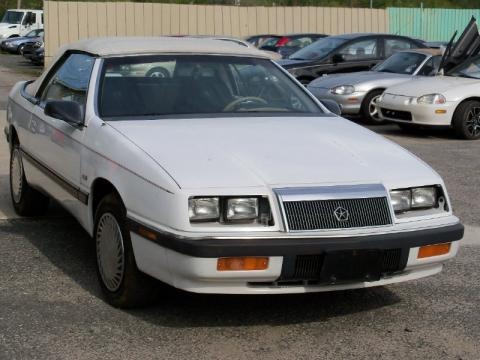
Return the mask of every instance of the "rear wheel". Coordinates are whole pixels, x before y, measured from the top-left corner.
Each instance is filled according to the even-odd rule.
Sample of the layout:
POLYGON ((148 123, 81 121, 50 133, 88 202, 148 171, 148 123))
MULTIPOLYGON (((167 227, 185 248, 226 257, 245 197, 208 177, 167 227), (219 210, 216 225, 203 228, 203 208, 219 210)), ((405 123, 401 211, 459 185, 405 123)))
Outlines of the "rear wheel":
POLYGON ((97 274, 102 290, 105 295, 107 302, 115 307, 124 308, 130 308, 144 306, 154 300, 156 281, 140 271, 137 267, 134 255, 129 231, 126 224, 126 210, 117 194, 111 193, 101 200, 96 211, 94 234, 96 246, 97 274))
POLYGON ((457 136, 463 139, 474 140, 480 138, 480 101, 475 100, 471 100, 463 103, 459 105, 454 114, 452 124, 455 132, 457 136))
POLYGON ((48 208, 49 198, 31 187, 28 183, 25 176, 24 171, 21 152, 18 144, 14 144, 11 152, 10 163, 10 189, 11 197, 14 209, 17 214, 23 216, 34 216, 43 214, 48 208))
POLYGON ((378 90, 374 90, 368 93, 365 97, 362 103, 361 108, 361 112, 364 119, 371 123, 376 124, 380 124, 386 122, 380 118, 378 110, 376 106, 376 102, 383 92, 384 90, 380 89, 378 90))

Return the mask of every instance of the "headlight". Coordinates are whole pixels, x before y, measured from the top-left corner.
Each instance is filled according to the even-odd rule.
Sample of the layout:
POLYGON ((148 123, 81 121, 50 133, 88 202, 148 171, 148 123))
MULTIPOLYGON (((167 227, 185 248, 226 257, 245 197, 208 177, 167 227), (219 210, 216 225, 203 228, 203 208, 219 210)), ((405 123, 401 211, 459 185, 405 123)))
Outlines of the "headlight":
POLYGON ((218 220, 220 216, 219 199, 218 197, 213 197, 209 198, 189 198, 189 215, 190 221, 194 222, 203 221, 213 221, 218 220))
POLYGON ((446 99, 443 95, 439 94, 426 94, 428 95, 424 95, 417 98, 417 102, 419 103, 430 104, 444 104, 446 103, 446 99))
MULTIPOLYGON (((402 213, 411 210, 437 208, 439 204, 437 187, 430 186, 428 187, 422 187, 390 191, 391 202, 395 213, 402 213)), ((445 204, 444 199, 442 196, 442 203, 445 204)))
POLYGON ((220 224, 245 223, 254 223, 269 226, 273 225, 272 215, 269 202, 267 196, 248 196, 240 197, 218 196, 209 197, 203 196, 191 197, 188 201, 189 218, 191 223, 200 222, 216 222, 220 224))
POLYGON ((390 193, 392 205, 393 208, 395 213, 400 213, 411 209, 411 190, 394 190, 390 192, 390 193))
POLYGON ((436 188, 432 187, 426 187, 422 188, 416 188, 412 189, 412 197, 411 208, 431 208, 435 206, 437 202, 437 193, 436 188))
POLYGON ((255 220, 258 216, 258 198, 231 198, 227 200, 226 217, 227 221, 244 220, 255 220))
POLYGON ((342 86, 337 86, 330 89, 330 91, 332 94, 341 95, 347 95, 351 94, 355 92, 355 90, 354 86, 350 85, 340 85, 342 86))

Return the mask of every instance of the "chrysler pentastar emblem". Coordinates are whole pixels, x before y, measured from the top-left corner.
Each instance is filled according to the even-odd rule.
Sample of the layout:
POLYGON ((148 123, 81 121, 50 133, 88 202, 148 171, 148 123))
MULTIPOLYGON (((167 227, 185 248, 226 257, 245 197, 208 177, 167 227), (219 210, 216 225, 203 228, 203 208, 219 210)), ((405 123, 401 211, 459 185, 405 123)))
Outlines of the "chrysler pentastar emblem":
POLYGON ((348 210, 340 206, 335 209, 334 214, 335 218, 340 222, 348 221, 349 217, 349 213, 348 210))

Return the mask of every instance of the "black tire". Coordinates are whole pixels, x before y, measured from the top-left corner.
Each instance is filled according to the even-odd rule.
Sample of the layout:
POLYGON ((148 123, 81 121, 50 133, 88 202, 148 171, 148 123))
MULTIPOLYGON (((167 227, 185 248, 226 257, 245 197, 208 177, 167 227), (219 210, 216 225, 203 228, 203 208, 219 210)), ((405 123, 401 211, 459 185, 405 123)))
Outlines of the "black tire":
POLYGON ((170 78, 170 74, 169 71, 165 68, 161 66, 157 66, 148 70, 145 76, 148 77, 170 78))
POLYGON ((475 140, 480 138, 480 101, 474 100, 470 100, 464 102, 459 105, 455 111, 452 122, 453 128, 457 136, 462 139, 475 140))
POLYGON ((24 54, 22 53, 25 46, 25 44, 21 44, 23 45, 20 45, 17 49, 16 53, 22 55, 24 54))
POLYGON ((383 89, 371 90, 366 96, 365 96, 361 106, 361 113, 364 120, 371 124, 383 124, 386 122, 378 117, 378 110, 372 111, 372 101, 380 96, 384 91, 383 89))
POLYGON ((116 193, 111 193, 103 198, 98 205, 95 216, 94 237, 96 249, 96 265, 97 275, 103 292, 108 303, 115 307, 122 308, 129 308, 142 307, 151 304, 156 298, 156 293, 160 284, 152 278, 140 271, 137 267, 133 251, 130 235, 126 222, 126 211, 122 202, 116 193), (109 269, 115 271, 117 276, 111 277, 109 282, 108 265, 102 265, 102 261, 106 262, 110 258, 101 255, 102 251, 106 255, 105 246, 115 244, 115 236, 109 237, 105 221, 112 221, 112 216, 115 220, 121 233, 120 241, 123 247, 116 247, 117 254, 108 253, 114 258, 123 260, 123 266, 119 267, 118 263, 109 269), (105 242, 106 237, 110 240, 105 242), (119 257, 120 252, 124 253, 119 257))
POLYGON ((24 174, 22 157, 19 146, 18 144, 14 144, 10 156, 10 193, 14 209, 17 214, 21 216, 37 216, 45 213, 48 208, 49 202, 49 198, 31 187, 28 183, 24 174))

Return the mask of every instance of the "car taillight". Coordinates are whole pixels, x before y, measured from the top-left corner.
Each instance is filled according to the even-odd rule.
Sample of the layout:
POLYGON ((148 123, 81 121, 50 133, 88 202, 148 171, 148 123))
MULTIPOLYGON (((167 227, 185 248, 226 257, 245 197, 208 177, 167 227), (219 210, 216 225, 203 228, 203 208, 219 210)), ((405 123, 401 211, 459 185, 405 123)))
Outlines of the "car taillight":
POLYGON ((275 45, 277 47, 281 47, 285 45, 290 39, 287 37, 283 37, 279 39, 275 45))

